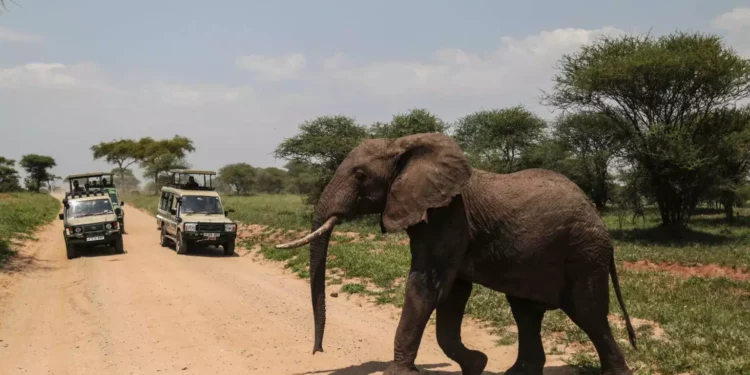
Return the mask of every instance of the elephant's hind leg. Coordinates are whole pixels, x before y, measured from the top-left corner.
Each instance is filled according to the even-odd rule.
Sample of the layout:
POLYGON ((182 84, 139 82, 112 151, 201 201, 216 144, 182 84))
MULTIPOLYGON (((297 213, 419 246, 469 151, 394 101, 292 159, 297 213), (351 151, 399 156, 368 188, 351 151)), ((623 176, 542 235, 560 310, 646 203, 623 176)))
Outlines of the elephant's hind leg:
POLYGON ((627 366, 623 353, 614 339, 607 317, 609 309, 608 282, 608 276, 605 270, 587 278, 575 282, 570 290, 570 294, 562 307, 563 311, 570 317, 572 321, 582 329, 592 341, 599 356, 602 373, 608 375, 631 375, 632 371, 627 366))
POLYGON ((437 338, 439 345, 446 355, 460 365, 463 375, 480 375, 486 366, 488 358, 484 353, 466 348, 461 340, 461 325, 466 305, 472 290, 472 283, 460 279, 456 279, 448 296, 438 305, 436 313, 436 324, 437 338))
POLYGON ((518 330, 518 354, 516 362, 505 374, 508 375, 542 375, 546 359, 541 338, 541 325, 545 313, 545 309, 532 301, 517 297, 507 296, 507 299, 510 303, 512 314, 516 322, 518 330))

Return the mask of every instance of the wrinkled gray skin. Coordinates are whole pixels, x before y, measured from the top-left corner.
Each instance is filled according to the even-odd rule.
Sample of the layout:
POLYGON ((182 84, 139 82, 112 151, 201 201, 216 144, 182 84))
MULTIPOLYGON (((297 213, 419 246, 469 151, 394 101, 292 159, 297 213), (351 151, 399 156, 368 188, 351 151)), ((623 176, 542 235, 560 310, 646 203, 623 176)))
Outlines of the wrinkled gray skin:
MULTIPOLYGON (((432 133, 414 135, 392 140, 377 139, 365 141, 353 150, 341 164, 316 205, 312 230, 318 229, 329 217, 348 218, 357 215, 381 213, 382 232, 406 231, 409 235, 412 260, 406 286, 405 302, 395 338, 394 361, 384 374, 419 374, 414 364, 424 329, 433 310, 437 309, 437 341, 445 354, 460 365, 463 374, 480 375, 488 362, 485 354, 464 347, 459 329, 474 282, 507 295, 518 330, 518 358, 507 374, 542 374, 545 358, 540 333, 544 311, 560 308, 589 336, 596 348, 604 374, 632 374, 618 345, 614 340, 607 319, 609 299, 608 281, 611 274, 620 306, 625 316, 631 343, 635 348, 635 336, 621 297, 615 268, 612 245, 604 224, 593 204, 577 186, 564 176, 547 170, 531 169, 509 174, 498 174, 472 169, 459 146, 448 136, 432 133)), ((315 326, 314 352, 321 351, 325 320, 325 273, 330 230, 310 242, 311 289, 315 326)))

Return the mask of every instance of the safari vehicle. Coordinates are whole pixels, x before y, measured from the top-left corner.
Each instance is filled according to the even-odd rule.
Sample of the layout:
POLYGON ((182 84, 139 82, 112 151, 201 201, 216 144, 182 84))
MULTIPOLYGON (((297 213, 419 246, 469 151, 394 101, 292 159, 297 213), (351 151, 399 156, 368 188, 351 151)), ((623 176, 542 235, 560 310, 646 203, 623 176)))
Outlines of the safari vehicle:
POLYGON ((116 187, 114 184, 114 174, 109 172, 92 172, 81 174, 71 175, 67 177, 70 187, 70 191, 73 192, 73 180, 79 181, 79 191, 104 191, 108 193, 111 199, 114 208, 120 208, 118 216, 118 221, 122 232, 125 233, 124 212, 121 208, 124 204, 124 202, 120 201, 118 192, 116 187))
POLYGON ((157 211, 157 225, 161 232, 160 241, 163 247, 169 246, 170 242, 175 244, 176 254, 187 254, 195 245, 221 245, 226 256, 234 255, 237 224, 226 216, 233 210, 225 211, 222 205, 221 198, 212 185, 212 179, 216 172, 209 171, 181 169, 169 171, 168 183, 161 188, 161 197, 157 211), (202 184, 197 183, 202 180, 202 184))
POLYGON ((105 191, 72 191, 67 193, 63 200, 63 213, 59 214, 59 219, 64 221, 64 227, 63 231, 68 259, 76 258, 79 248, 90 248, 100 245, 108 245, 114 247, 116 253, 120 254, 124 252, 122 232, 116 215, 121 208, 115 208, 109 194, 105 191))

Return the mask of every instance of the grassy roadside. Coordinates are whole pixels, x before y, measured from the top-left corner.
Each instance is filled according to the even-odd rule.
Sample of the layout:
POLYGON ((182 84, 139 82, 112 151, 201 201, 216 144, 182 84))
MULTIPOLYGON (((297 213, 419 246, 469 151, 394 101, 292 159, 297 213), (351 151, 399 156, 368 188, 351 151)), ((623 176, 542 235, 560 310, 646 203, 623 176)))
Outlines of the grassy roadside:
POLYGON ((15 253, 11 246, 14 239, 29 239, 36 228, 53 220, 58 212, 60 207, 60 202, 52 196, 45 194, 23 193, 12 193, 8 194, 0 194, 0 266, 9 258, 15 253))
MULTIPOLYGON (((745 352, 750 346, 750 283, 721 278, 685 278, 665 272, 633 271, 625 269, 622 262, 649 259, 658 262, 676 262, 685 265, 713 263, 747 270, 750 259, 750 222, 739 221, 732 226, 724 225, 720 214, 708 213, 697 216, 693 221, 693 231, 676 234, 657 228, 658 218, 650 211, 644 226, 639 219, 634 225, 628 218, 621 225, 615 214, 604 215, 616 244, 618 267, 623 294, 631 317, 636 318, 639 349, 634 351, 627 343, 627 336, 621 324, 614 324, 621 313, 612 291, 610 300, 613 328, 630 364, 642 373, 680 374, 725 374, 750 373, 750 359, 745 352)), ((370 295, 378 302, 401 305, 404 291, 400 281, 408 272, 410 257, 403 235, 378 236, 372 240, 340 234, 333 236, 329 252, 328 285, 340 287, 342 293, 370 295)), ((226 197, 225 205, 238 211, 233 217, 243 222, 265 225, 270 228, 247 240, 246 246, 259 245, 263 256, 284 263, 301 277, 308 277, 309 254, 307 248, 279 251, 272 246, 278 242, 279 229, 310 230, 301 199, 291 196, 226 197)), ((575 353, 569 361, 585 372, 598 373, 598 363, 591 342, 561 311, 553 311, 545 316, 543 333, 548 342, 545 347, 548 354, 575 353)), ((476 285, 467 310, 467 314, 489 323, 500 336, 500 344, 514 344, 517 338, 512 329, 515 325, 504 296, 476 285)), ((156 197, 130 198, 134 206, 155 207, 156 197)), ((365 226, 367 222, 336 230, 377 234, 376 226, 357 231, 356 225, 365 226)))

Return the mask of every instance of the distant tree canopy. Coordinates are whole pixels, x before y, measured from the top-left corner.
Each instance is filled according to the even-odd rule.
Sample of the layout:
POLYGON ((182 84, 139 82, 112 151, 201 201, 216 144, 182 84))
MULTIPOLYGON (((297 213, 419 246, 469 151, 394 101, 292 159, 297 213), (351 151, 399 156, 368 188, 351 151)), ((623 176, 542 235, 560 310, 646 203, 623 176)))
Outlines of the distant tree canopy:
POLYGON ((219 169, 218 173, 217 180, 230 186, 236 194, 243 195, 251 192, 256 183, 257 169, 246 163, 235 163, 233 164, 229 164, 219 169))
POLYGON ((125 170, 131 165, 138 162, 141 152, 138 142, 130 139, 123 139, 109 142, 102 142, 96 145, 91 146, 94 160, 104 158, 107 163, 118 165, 118 172, 121 180, 125 180, 125 170))
POLYGON ((52 179, 49 169, 53 168, 56 164, 55 160, 51 157, 37 154, 27 154, 22 156, 20 163, 21 167, 25 169, 28 175, 25 180, 28 190, 36 192, 40 191, 42 184, 46 183, 52 179))
POLYGON ((436 116, 425 109, 412 109, 407 113, 394 115, 390 123, 385 123, 377 122, 369 127, 373 137, 380 138, 397 138, 408 135, 423 133, 444 133, 448 130, 448 125, 436 116))
POLYGON ((316 201, 326 183, 333 175, 337 167, 354 147, 370 136, 367 129, 359 124, 352 118, 344 116, 323 116, 305 122, 299 126, 299 134, 293 137, 285 139, 276 149, 274 153, 277 158, 293 161, 315 170, 319 177, 317 185, 308 194, 308 200, 312 202, 316 201))
POLYGON ((523 155, 543 138, 543 131, 546 126, 546 122, 522 106, 517 106, 504 109, 479 111, 461 118, 457 121, 455 137, 459 144, 465 152, 474 166, 491 171, 503 173, 513 172, 522 169, 520 161, 523 155))
POLYGON ((117 165, 117 169, 121 180, 127 180, 126 171, 128 167, 136 163, 143 169, 146 177, 152 179, 154 183, 148 186, 158 190, 160 183, 156 179, 157 174, 172 169, 189 168, 189 164, 185 159, 187 153, 195 151, 192 140, 183 136, 176 135, 170 139, 156 140, 150 137, 143 137, 138 140, 128 139, 121 139, 108 142, 104 142, 91 146, 94 160, 103 159, 108 163, 117 165))
POLYGON ((724 47, 719 36, 678 32, 660 37, 640 36, 603 37, 573 54, 564 55, 560 61, 560 71, 554 78, 554 90, 543 97, 546 103, 563 109, 593 111, 609 116, 625 136, 627 143, 627 157, 646 173, 651 190, 658 205, 663 225, 683 225, 689 220, 690 214, 702 195, 708 191, 715 171, 718 145, 735 130, 722 126, 717 128, 713 113, 730 107, 750 94, 750 60, 742 58, 734 50, 724 47))
POLYGON ((21 189, 18 172, 15 168, 15 160, 7 158, 0 156, 0 192, 11 192, 20 191, 21 189))

